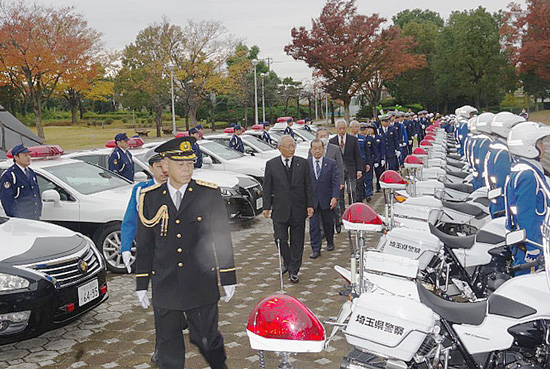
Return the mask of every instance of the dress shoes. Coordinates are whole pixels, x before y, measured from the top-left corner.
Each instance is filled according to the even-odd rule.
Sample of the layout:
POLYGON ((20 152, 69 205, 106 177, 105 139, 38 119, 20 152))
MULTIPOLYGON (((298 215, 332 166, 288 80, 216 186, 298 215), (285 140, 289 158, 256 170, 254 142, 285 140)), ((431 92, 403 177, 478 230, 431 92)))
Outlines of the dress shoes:
POLYGON ((283 265, 281 270, 282 272, 282 274, 284 274, 288 272, 288 267, 284 265, 283 265))
POLYGON ((299 279, 298 275, 294 274, 290 274, 290 275, 289 279, 291 283, 295 283, 294 284, 299 282, 299 279))
POLYGON ((154 353, 151 357, 151 361, 153 364, 157 364, 158 362, 158 352, 155 348, 155 352, 154 353))
POLYGON ((315 259, 317 258, 321 255, 321 251, 314 251, 310 254, 309 258, 311 259, 315 259))
POLYGON ((372 198, 373 197, 368 196, 370 197, 367 197, 366 201, 369 202, 371 202, 372 198))
POLYGON ((333 251, 335 247, 333 246, 335 245, 327 245, 327 251, 333 251))

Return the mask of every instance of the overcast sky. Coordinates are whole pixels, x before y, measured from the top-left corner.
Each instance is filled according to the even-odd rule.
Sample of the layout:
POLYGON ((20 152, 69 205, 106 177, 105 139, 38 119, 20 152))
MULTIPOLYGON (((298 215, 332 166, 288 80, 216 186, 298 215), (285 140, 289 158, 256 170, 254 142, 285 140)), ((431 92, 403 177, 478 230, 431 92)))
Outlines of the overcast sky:
MULTIPOLYGON (((295 61, 284 53, 283 49, 290 41, 290 32, 293 27, 304 26, 311 29, 311 19, 318 17, 325 2, 324 0, 35 0, 35 2, 47 5, 70 5, 85 16, 91 26, 103 34, 103 41, 106 47, 112 49, 123 49, 125 45, 134 41, 138 32, 155 22, 160 22, 163 16, 167 16, 171 23, 183 25, 190 19, 197 21, 204 20, 215 20, 223 22, 229 33, 244 41, 248 46, 259 45, 261 58, 271 57, 274 61, 272 67, 280 77, 290 76, 299 81, 311 78, 311 70, 302 62, 295 61)), ((465 0, 457 1, 423 0, 410 1, 404 0, 381 0, 377 1, 357 0, 359 12, 366 14, 377 13, 391 21, 391 16, 402 10, 417 8, 435 10, 446 20, 452 11, 477 8, 480 4, 492 12, 505 8, 511 0, 465 0)), ((515 0, 523 5, 523 0, 515 0)))

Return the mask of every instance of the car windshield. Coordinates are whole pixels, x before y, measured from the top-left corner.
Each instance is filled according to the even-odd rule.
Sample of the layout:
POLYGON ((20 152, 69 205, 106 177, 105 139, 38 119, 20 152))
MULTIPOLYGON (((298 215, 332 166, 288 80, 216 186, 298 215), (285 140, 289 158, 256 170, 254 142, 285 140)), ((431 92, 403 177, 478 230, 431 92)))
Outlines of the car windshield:
POLYGON ((226 160, 230 160, 242 158, 245 155, 233 149, 230 149, 218 143, 214 142, 199 142, 199 146, 209 151, 214 155, 226 160))
POLYGON ((265 142, 258 138, 253 136, 247 135, 245 138, 244 134, 242 137, 244 141, 249 143, 260 150, 261 151, 269 151, 274 149, 274 148, 265 142))
POLYGON ((306 139, 311 140, 315 139, 316 137, 314 133, 310 132, 303 128, 299 128, 298 130, 300 135, 306 138, 306 139))
POLYGON ((56 165, 42 168, 56 177, 82 194, 87 195, 117 188, 128 185, 130 182, 115 174, 107 170, 85 162, 77 162, 73 163, 56 165))

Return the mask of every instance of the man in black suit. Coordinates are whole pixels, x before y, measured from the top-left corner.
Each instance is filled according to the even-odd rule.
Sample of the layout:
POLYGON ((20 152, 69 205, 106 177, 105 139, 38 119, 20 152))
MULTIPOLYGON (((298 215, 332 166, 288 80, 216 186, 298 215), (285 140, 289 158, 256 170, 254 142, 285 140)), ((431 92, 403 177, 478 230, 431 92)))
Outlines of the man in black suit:
POLYGON ((264 189, 263 196, 264 205, 263 216, 269 218, 272 209, 271 217, 273 221, 275 239, 279 241, 280 251, 284 261, 283 274, 288 270, 291 283, 299 282, 298 274, 302 261, 305 231, 305 219, 313 217, 313 207, 312 184, 309 165, 306 159, 294 156, 296 144, 292 136, 284 135, 278 142, 278 148, 282 155, 267 161, 263 185, 264 189), (290 247, 288 242, 290 229, 290 247))
POLYGON ((312 156, 308 158, 312 177, 313 189, 313 194, 314 214, 310 221, 310 239, 312 250, 311 259, 317 259, 321 254, 321 245, 322 241, 321 232, 321 222, 322 222, 327 242, 327 250, 331 252, 334 248, 334 219, 333 210, 337 204, 340 191, 340 181, 338 168, 336 162, 329 158, 323 156, 325 150, 323 142, 319 139, 311 140, 310 149, 312 156))
POLYGON ((155 185, 142 189, 138 204, 138 212, 136 290, 137 297, 143 308, 150 306, 146 291, 151 280, 158 352, 158 364, 160 368, 184 368, 185 358, 185 348, 182 330, 187 316, 190 341, 196 345, 212 369, 227 369, 223 338, 218 329, 218 301, 220 297, 218 279, 224 288, 227 302, 235 293, 236 277, 229 223, 225 213, 218 210, 225 206, 217 184, 192 179, 195 155, 192 146, 195 142, 195 137, 179 137, 166 142, 154 150, 167 158, 163 162, 169 175, 168 182, 155 185))
MULTIPOLYGON (((356 181, 361 179, 363 168, 361 155, 359 145, 355 137, 346 133, 346 122, 343 120, 339 120, 336 124, 338 134, 329 140, 329 142, 338 146, 343 155, 344 167, 344 172, 345 182, 348 187, 348 198, 350 204, 354 202, 359 198, 356 192, 356 181)), ((340 198, 341 205, 340 208, 343 211, 345 207, 344 196, 343 190, 341 191, 340 198)))

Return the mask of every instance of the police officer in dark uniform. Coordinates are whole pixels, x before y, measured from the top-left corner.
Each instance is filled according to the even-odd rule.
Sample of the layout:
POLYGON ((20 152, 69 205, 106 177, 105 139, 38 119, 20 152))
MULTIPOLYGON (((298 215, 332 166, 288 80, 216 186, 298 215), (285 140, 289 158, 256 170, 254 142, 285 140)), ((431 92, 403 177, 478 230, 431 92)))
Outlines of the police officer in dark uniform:
POLYGON ((374 173, 376 176, 377 182, 376 187, 376 191, 380 192, 381 188, 379 179, 385 169, 385 144, 383 139, 377 132, 377 126, 373 123, 369 123, 366 130, 367 132, 366 138, 371 142, 372 151, 373 155, 373 161, 374 173))
POLYGON ((385 153, 385 157, 386 165, 385 169, 394 170, 399 170, 398 156, 402 155, 399 149, 399 138, 397 128, 394 126, 390 126, 389 124, 391 117, 387 115, 380 116, 381 124, 378 133, 381 137, 383 141, 384 146, 383 150, 385 153))
POLYGON ((0 189, 0 198, 5 214, 11 217, 15 217, 39 220, 42 209, 42 204, 40 191, 35 172, 29 167, 31 160, 31 156, 29 150, 23 145, 17 145, 11 151, 13 156, 14 164, 6 170, 0 179, 1 188, 0 189))
POLYGON ((269 131, 270 127, 270 123, 268 122, 263 122, 262 125, 263 125, 263 129, 262 134, 260 138, 262 140, 269 144, 275 144, 268 131, 269 131))
POLYGON ((185 349, 182 330, 186 315, 189 328, 190 341, 196 345, 212 369, 224 369, 226 358, 222 335, 218 330, 218 301, 220 297, 218 277, 225 291, 225 301, 228 302, 235 292, 236 276, 230 232, 227 216, 222 210, 224 203, 217 184, 192 179, 194 155, 192 148, 195 137, 179 137, 166 142, 154 150, 169 159, 164 161, 169 177, 168 182, 142 189, 138 205, 139 220, 137 238, 136 274, 138 299, 144 309, 150 305, 147 295, 148 284, 152 282, 155 325, 158 344, 158 364, 161 369, 172 368, 184 369, 185 349))
POLYGON ((129 145, 128 143, 129 139, 125 133, 120 133, 115 136, 115 140, 116 146, 110 156, 108 161, 109 169, 110 170, 126 178, 131 181, 135 180, 134 179, 134 165, 131 154, 128 150, 129 145))
POLYGON ((229 147, 233 149, 242 153, 245 153, 244 145, 241 138, 239 137, 242 133, 242 127, 239 125, 235 125, 234 128, 234 133, 232 137, 229 142, 229 147))
POLYGON ((189 134, 197 140, 192 146, 194 152, 196 156, 196 159, 194 165, 195 168, 202 168, 203 160, 203 155, 201 151, 199 146, 198 141, 200 138, 200 132, 194 127, 190 129, 189 130, 189 134))
POLYGON ((284 131, 283 134, 286 135, 290 135, 293 139, 295 138, 294 133, 292 128, 291 128, 293 124, 293 120, 292 119, 288 119, 287 122, 287 126, 284 131))

